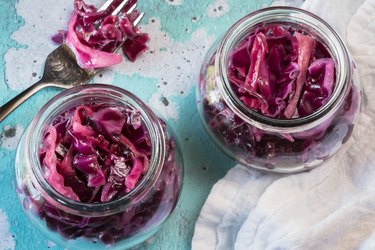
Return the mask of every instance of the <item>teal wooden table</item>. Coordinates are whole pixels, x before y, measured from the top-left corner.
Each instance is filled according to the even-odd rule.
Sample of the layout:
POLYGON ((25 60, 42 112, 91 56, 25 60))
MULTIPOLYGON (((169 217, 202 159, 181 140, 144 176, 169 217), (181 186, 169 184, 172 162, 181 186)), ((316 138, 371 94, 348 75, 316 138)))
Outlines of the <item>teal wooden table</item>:
MULTIPOLYGON (((271 4, 271 0, 252 1, 234 0, 139 0, 141 8, 146 14, 141 24, 141 29, 150 34, 149 51, 133 64, 125 60, 121 64, 111 68, 98 75, 92 82, 113 84, 132 91, 166 118, 174 129, 183 151, 185 166, 185 173, 182 196, 173 215, 156 235, 139 247, 141 249, 190 249, 196 218, 213 184, 222 177, 234 163, 224 155, 213 143, 204 130, 196 110, 195 91, 200 65, 207 50, 215 39, 219 36, 235 21, 249 12, 271 4)), ((42 0, 0 0, 0 105, 39 79, 41 75, 46 55, 55 48, 49 37, 59 29, 65 29, 73 4, 73 0, 58 0, 54 1, 42 0)), ((0 126, 0 249, 63 249, 54 244, 34 229, 25 216, 17 199, 14 182, 14 161, 17 144, 22 133, 38 111, 46 101, 61 91, 60 89, 45 89, 35 95, 4 120, 0 126)), ((88 3, 102 4, 92 0, 88 3)))

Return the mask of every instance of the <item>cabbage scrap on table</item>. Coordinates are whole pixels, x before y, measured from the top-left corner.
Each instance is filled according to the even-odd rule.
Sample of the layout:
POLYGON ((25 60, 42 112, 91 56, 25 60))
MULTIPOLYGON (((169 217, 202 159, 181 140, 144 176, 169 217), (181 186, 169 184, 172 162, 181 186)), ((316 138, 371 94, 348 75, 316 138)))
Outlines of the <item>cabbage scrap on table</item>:
POLYGON ((88 5, 82 0, 74 0, 74 9, 70 16, 67 31, 61 30, 51 38, 55 43, 60 44, 64 42, 72 49, 76 56, 78 63, 82 68, 91 69, 106 67, 120 63, 123 57, 115 52, 119 46, 130 61, 134 61, 141 53, 147 49, 147 43, 149 36, 145 33, 140 32, 138 28, 133 25, 133 21, 138 17, 139 11, 135 10, 129 16, 125 13, 137 0, 131 0, 127 3, 122 11, 116 16, 111 15, 112 11, 123 1, 119 0, 114 1, 105 11, 98 11, 96 7, 92 5, 88 5))

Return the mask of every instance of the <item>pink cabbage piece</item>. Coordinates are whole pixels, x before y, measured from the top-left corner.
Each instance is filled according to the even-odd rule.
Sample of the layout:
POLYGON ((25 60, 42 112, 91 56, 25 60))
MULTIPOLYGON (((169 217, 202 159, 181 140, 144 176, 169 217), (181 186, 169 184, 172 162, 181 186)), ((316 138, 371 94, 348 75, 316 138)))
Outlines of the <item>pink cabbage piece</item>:
POLYGON ((99 164, 97 155, 87 155, 77 154, 76 156, 75 154, 73 161, 73 165, 75 168, 83 173, 87 174, 88 178, 87 179, 87 186, 90 187, 98 187, 103 186, 106 182, 104 174, 100 165, 99 164))
POLYGON ((89 201, 93 199, 93 193, 94 189, 90 188, 82 179, 78 177, 75 171, 75 169, 73 165, 74 151, 72 147, 71 147, 63 159, 57 170, 63 176, 65 185, 71 187, 78 196, 80 201, 89 201))
POLYGON ((79 39, 75 32, 75 28, 77 20, 78 15, 73 12, 70 18, 68 26, 68 33, 66 41, 67 45, 73 50, 77 58, 78 64, 83 68, 92 68, 90 69, 106 67, 116 64, 121 63, 122 59, 121 55, 113 53, 105 52, 93 49, 88 46, 84 45, 79 39))
POLYGON ((307 70, 311 59, 313 55, 313 52, 315 49, 316 40, 308 35, 303 35, 297 32, 296 31, 295 36, 298 42, 298 60, 297 60, 299 67, 299 73, 297 77, 295 90, 292 98, 288 104, 284 111, 284 116, 289 119, 295 114, 299 100, 300 100, 301 93, 306 80, 307 70))
POLYGON ((125 6, 122 12, 117 16, 112 16, 111 13, 121 2, 120 0, 114 1, 108 9, 104 11, 99 11, 92 5, 87 5, 83 0, 74 0, 74 10, 70 17, 68 25, 68 32, 60 30, 51 38, 56 44, 61 44, 65 41, 68 46, 72 49, 77 58, 78 64, 83 68, 93 69, 105 67, 120 63, 122 59, 121 55, 115 53, 119 46, 130 61, 134 61, 141 53, 147 49, 146 43, 149 39, 148 35, 139 31, 139 29, 133 25, 133 21, 138 17, 139 11, 134 11, 129 15, 124 14, 137 0, 130 0, 125 6))
POLYGON ((57 134, 56 130, 54 126, 48 126, 48 128, 46 129, 41 150, 41 154, 44 154, 42 162, 43 171, 46 179, 55 190, 59 192, 66 197, 74 200, 79 201, 79 197, 75 194, 72 188, 65 186, 64 182, 64 178, 57 170, 58 159, 56 155, 55 151, 57 140, 57 134))
POLYGON ((151 150, 150 139, 147 130, 144 126, 139 112, 128 107, 122 106, 111 106, 104 104, 94 104, 92 105, 82 105, 67 111, 55 118, 51 125, 47 128, 40 153, 40 158, 47 181, 59 192, 67 197, 78 201, 89 202, 107 202, 120 197, 134 189, 143 176, 147 172, 151 150))
POLYGON ((328 58, 322 58, 314 61, 308 68, 309 76, 305 85, 304 91, 300 100, 300 104, 298 108, 298 113, 302 116, 309 114, 316 110, 322 106, 327 102, 333 91, 334 81, 334 63, 332 59, 328 58))
POLYGON ((249 107, 257 109, 259 108, 265 112, 268 108, 268 104, 267 99, 270 97, 273 90, 272 86, 270 82, 269 68, 266 59, 266 53, 268 53, 268 47, 265 35, 262 33, 260 33, 255 35, 251 51, 250 52, 250 65, 243 88, 238 91, 251 94, 252 95, 250 98, 245 96, 242 97, 242 101, 244 101, 249 107))
POLYGON ((141 176, 144 171, 144 167, 141 160, 138 158, 134 157, 133 160, 133 165, 132 169, 130 173, 125 179, 126 191, 129 192, 133 189, 134 189, 139 180, 141 176))
POLYGON ((126 117, 123 114, 118 108, 113 107, 110 107, 102 109, 101 110, 97 112, 91 117, 91 121, 95 124, 96 130, 100 131, 100 132, 105 134, 109 137, 115 138, 120 136, 123 127, 126 121, 126 117))
POLYGON ((231 52, 228 69, 228 78, 240 100, 248 107, 266 116, 281 119, 290 119, 305 116, 314 112, 328 101, 333 91, 335 83, 335 65, 325 46, 318 42, 312 37, 294 30, 290 27, 278 25, 270 25, 258 29, 253 33, 244 38, 231 52), (316 91, 317 87, 323 91, 316 91), (312 80, 317 81, 312 84, 312 80))
POLYGON ((101 195, 101 201, 104 202, 110 201, 116 195, 120 192, 124 190, 125 190, 125 179, 129 173, 130 171, 130 167, 125 157, 119 157, 114 154, 113 153, 110 157, 110 161, 113 167, 110 167, 110 173, 108 179, 108 181, 103 188, 101 195))

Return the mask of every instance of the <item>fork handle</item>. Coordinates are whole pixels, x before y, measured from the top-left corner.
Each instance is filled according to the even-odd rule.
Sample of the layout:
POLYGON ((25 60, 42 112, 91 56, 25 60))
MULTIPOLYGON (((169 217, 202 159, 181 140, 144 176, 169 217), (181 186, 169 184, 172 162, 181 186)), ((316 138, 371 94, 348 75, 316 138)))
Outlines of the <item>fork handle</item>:
POLYGON ((2 106, 0 108, 0 123, 6 117, 20 105, 30 97, 36 93, 38 91, 43 88, 47 86, 44 82, 40 81, 39 81, 28 88, 10 100, 2 106))

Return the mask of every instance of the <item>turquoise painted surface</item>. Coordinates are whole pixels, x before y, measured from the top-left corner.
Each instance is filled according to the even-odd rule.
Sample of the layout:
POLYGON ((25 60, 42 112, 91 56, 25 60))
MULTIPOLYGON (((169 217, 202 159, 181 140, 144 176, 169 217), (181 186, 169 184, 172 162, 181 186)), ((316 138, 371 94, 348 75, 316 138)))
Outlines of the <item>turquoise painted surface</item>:
MULTIPOLYGON (((160 76, 156 77, 141 73, 127 74, 115 72, 109 83, 125 88, 133 92, 147 102, 159 91, 163 96, 163 91, 167 89, 174 84, 181 84, 181 89, 168 96, 168 102, 176 105, 178 117, 169 117, 169 121, 178 137, 184 155, 185 165, 185 174, 184 185, 181 199, 174 213, 161 230, 151 239, 138 248, 143 249, 190 249, 194 226, 200 210, 213 184, 222 177, 234 163, 224 155, 213 143, 205 132, 196 111, 195 96, 195 82, 198 74, 197 70, 191 77, 187 77, 183 83, 175 82, 165 82, 160 76)), ((6 245, 13 249, 54 249, 58 250, 63 249, 51 243, 34 229, 25 216, 17 199, 14 184, 14 171, 15 141, 43 104, 61 90, 53 89, 46 89, 38 93, 25 103, 0 124, 0 188, 1 192, 0 203, 0 249, 6 249, 6 245), (4 237, 10 241, 4 243, 4 237)), ((140 1, 140 8, 147 13, 147 17, 142 22, 154 22, 153 18, 160 20, 160 31, 165 33, 176 43, 187 44, 192 40, 192 36, 197 30, 202 29, 212 41, 224 32, 234 21, 248 13, 263 6, 270 4, 270 0, 254 1, 228 0, 217 1, 201 0, 182 0, 181 5, 171 5, 172 0, 140 1), (221 17, 211 17, 207 14, 210 7, 214 2, 225 3, 215 11, 226 11, 221 17)), ((21 91, 10 87, 5 67, 12 67, 12 72, 17 72, 18 62, 5 64, 5 56, 9 49, 16 48, 28 48, 30 41, 25 37, 24 42, 17 42, 9 37, 26 23, 24 18, 19 16, 15 7, 16 0, 0 0, 0 67, 0 105, 21 91)), ((160 97, 157 101, 161 106, 156 105, 156 110, 163 114, 164 110, 158 107, 164 106, 163 101, 160 97)), ((151 70, 154 62, 148 62, 148 67, 142 68, 143 71, 151 70)), ((175 70, 170 70, 168 74, 182 74, 175 70)), ((168 51, 172 48, 161 48, 160 51, 168 51)), ((101 82, 101 77, 96 77, 95 82, 101 82)), ((190 51, 184 51, 188 59, 190 51)), ((31 1, 37 6, 40 1, 31 1)), ((17 1, 19 5, 28 1, 17 1)), ((19 63, 27 59, 20 57, 19 63)), ((36 71, 41 72, 42 68, 38 67, 36 71)), ((73 1, 64 1, 68 5, 73 1)), ((29 9, 31 16, 34 9, 29 9)), ((31 85, 31 81, 24 86, 31 85)), ((175 3, 181 2, 174 0, 175 3)))

